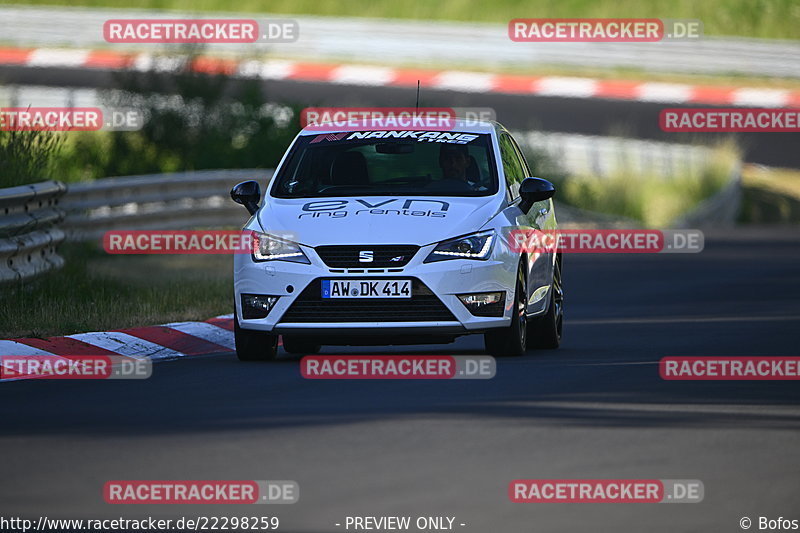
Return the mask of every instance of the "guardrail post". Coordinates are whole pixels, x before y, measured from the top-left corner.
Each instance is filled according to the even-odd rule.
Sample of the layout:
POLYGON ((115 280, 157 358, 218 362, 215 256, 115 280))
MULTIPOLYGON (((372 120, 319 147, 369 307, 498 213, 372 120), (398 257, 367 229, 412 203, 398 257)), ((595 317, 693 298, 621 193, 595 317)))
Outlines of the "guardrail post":
POLYGON ((67 191, 65 184, 55 181, 46 181, 40 183, 0 189, 0 283, 25 280, 40 274, 63 266, 63 259, 57 253, 57 246, 63 241, 65 236, 59 225, 64 217, 64 212, 59 206, 60 199, 67 191))

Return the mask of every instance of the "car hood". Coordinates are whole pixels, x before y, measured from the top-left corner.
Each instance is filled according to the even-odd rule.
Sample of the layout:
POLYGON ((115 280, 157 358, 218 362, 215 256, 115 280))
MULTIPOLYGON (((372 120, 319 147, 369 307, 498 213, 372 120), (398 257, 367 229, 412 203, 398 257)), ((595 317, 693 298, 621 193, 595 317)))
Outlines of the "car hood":
POLYGON ((290 199, 268 198, 267 203, 259 210, 257 219, 264 232, 278 235, 308 246, 339 244, 408 244, 425 245, 478 230, 500 210, 502 198, 497 195, 488 197, 386 197, 290 199))

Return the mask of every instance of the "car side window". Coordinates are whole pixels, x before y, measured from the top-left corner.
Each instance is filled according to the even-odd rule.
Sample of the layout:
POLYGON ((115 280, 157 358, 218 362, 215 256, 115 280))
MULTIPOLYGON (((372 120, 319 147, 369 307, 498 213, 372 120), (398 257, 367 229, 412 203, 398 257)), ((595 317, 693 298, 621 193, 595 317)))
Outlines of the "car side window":
POLYGON ((525 179, 527 170, 526 170, 517 153, 513 139, 506 133, 502 133, 499 137, 499 143, 503 168, 506 178, 506 182, 510 199, 513 200, 519 196, 519 187, 521 182, 525 179))
POLYGON ((523 152, 520 147, 518 143, 513 138, 509 136, 510 139, 521 162, 524 173, 523 179, 533 176, 531 168, 528 164, 523 152))

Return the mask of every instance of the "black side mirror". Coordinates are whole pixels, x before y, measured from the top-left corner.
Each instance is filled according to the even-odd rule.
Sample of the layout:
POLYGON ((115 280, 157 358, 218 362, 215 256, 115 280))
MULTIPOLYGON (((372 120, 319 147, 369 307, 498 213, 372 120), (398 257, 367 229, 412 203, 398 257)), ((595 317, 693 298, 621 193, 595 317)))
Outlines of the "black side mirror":
POLYGON ((519 192, 522 199, 518 207, 527 214, 535 202, 543 201, 551 198, 555 193, 555 188, 552 183, 544 179, 533 177, 528 177, 521 182, 519 192))
POLYGON ((260 185, 255 181, 248 181, 242 182, 233 187, 230 194, 233 201, 244 206, 252 216, 259 208, 259 201, 261 197, 260 185))

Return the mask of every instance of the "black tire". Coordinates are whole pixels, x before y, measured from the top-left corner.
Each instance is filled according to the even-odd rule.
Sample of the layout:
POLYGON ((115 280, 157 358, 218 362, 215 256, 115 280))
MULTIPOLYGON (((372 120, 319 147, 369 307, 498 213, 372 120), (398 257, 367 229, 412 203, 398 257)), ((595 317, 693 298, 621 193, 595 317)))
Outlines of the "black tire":
POLYGON ((296 337, 283 335, 283 348, 288 353, 296 355, 311 355, 316 354, 321 350, 321 345, 308 340, 303 339, 296 337))
POLYGON ((557 349, 561 341, 563 329, 563 305, 564 295, 562 281, 562 273, 561 256, 559 255, 554 265, 553 283, 548 304, 548 309, 545 315, 529 320, 528 344, 531 348, 544 349, 557 349))
POLYGON ((254 330, 247 330, 239 327, 238 318, 234 314, 234 331, 236 352, 237 356, 240 361, 272 361, 276 359, 277 353, 278 336, 273 334, 254 330))
POLYGON ((515 309, 510 326, 503 328, 492 329, 484 334, 484 344, 486 352, 496 357, 518 357, 525 353, 527 346, 527 321, 526 312, 527 308, 526 285, 526 278, 524 268, 521 264, 517 276, 517 284, 514 296, 515 302, 515 309))

